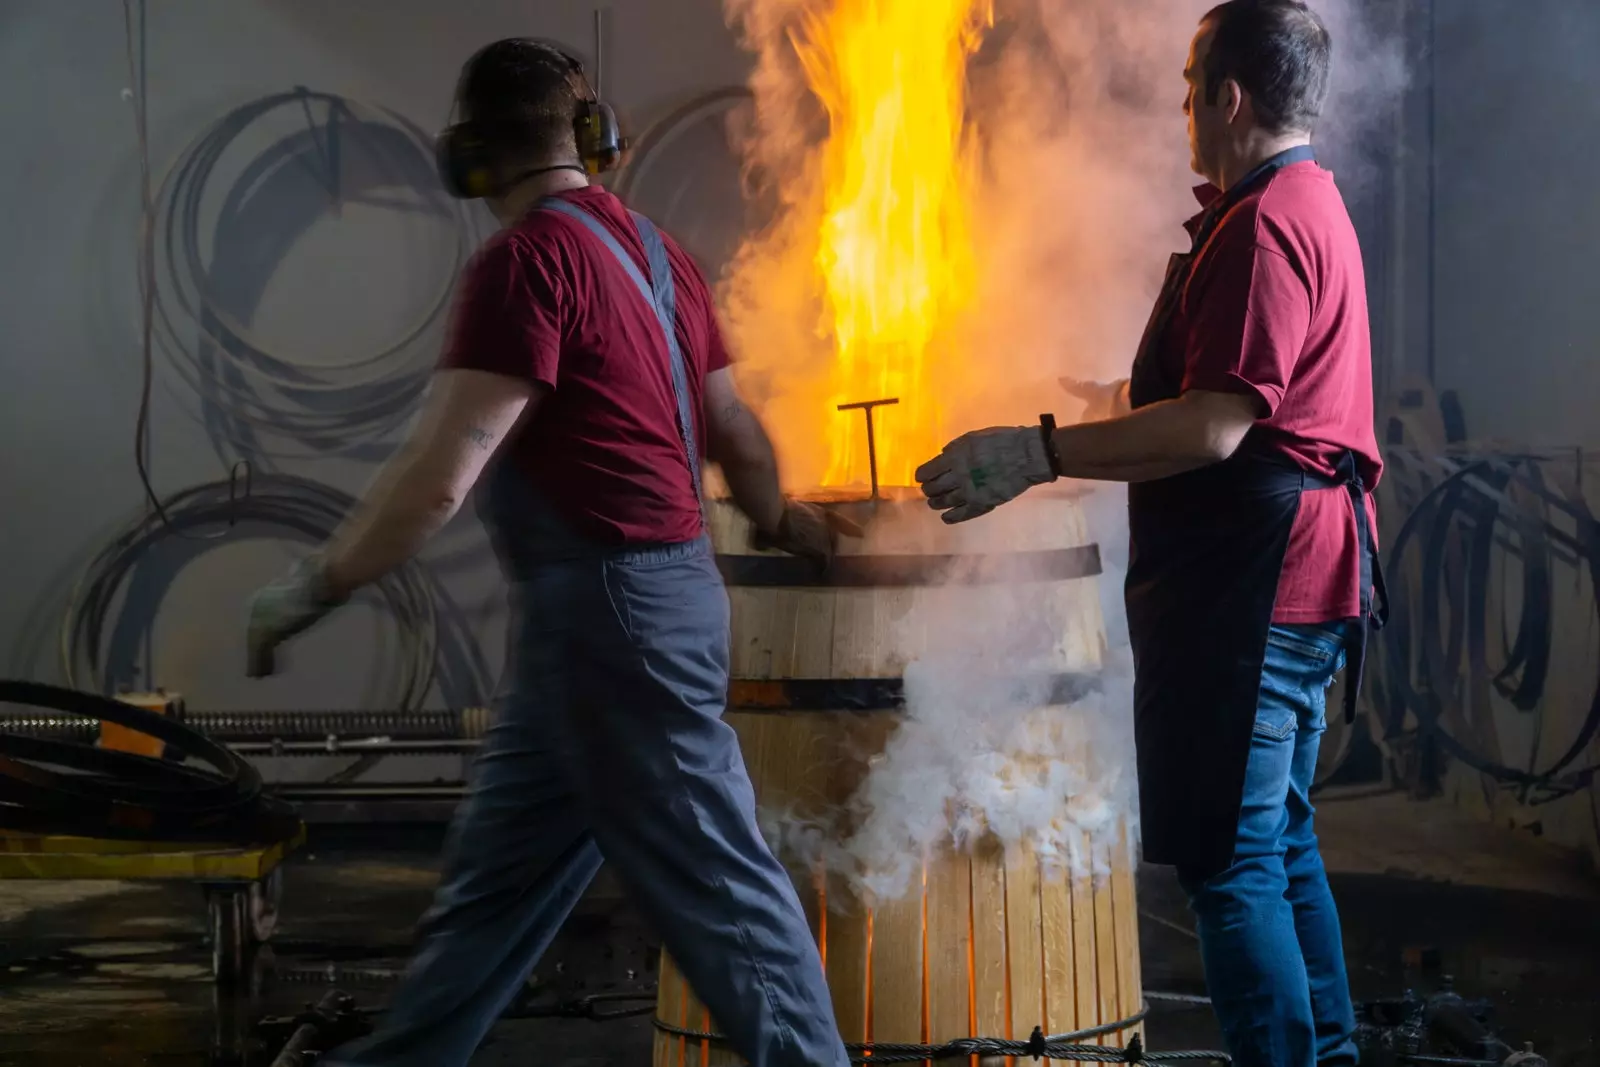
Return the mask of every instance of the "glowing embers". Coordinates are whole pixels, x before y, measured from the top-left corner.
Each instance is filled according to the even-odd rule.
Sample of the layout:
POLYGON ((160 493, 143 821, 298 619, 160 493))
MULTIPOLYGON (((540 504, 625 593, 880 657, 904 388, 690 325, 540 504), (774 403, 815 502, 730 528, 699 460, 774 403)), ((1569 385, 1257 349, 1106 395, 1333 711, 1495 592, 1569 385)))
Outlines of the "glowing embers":
MULTIPOLYGON (((825 296, 826 326, 835 348, 832 384, 834 404, 898 396, 902 405, 879 422, 878 477, 887 485, 909 485, 915 465, 937 452, 944 439, 942 390, 959 387, 959 375, 941 359, 940 337, 974 293, 976 274, 967 202, 971 155, 965 120, 965 63, 992 19, 991 0, 835 0, 823 10, 813 12, 791 38, 811 88, 829 112, 830 133, 821 155, 823 211, 815 258, 825 296)), ((868 482, 866 443, 856 420, 840 415, 829 425, 829 463, 823 484, 833 486, 868 482)))

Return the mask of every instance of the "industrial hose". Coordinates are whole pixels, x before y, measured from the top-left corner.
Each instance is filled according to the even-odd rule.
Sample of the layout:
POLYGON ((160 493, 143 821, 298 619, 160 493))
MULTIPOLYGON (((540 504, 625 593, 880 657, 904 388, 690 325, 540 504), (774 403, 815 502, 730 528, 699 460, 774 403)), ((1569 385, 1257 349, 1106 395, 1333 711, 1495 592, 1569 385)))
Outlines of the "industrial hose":
POLYGON ((224 746, 167 717, 91 693, 25 681, 0 681, 0 702, 45 708, 123 726, 163 741, 171 752, 209 766, 206 771, 179 760, 158 759, 77 743, 0 732, 0 827, 23 832, 100 838, 262 844, 289 839, 299 826, 289 807, 265 796, 256 769, 224 746))
MULTIPOLYGON (((115 688, 115 672, 107 662, 104 638, 109 616, 134 569, 153 546, 166 538, 237 523, 266 527, 318 543, 329 539, 356 501, 340 490, 295 475, 256 475, 250 494, 241 499, 228 481, 205 483, 169 497, 164 504, 165 522, 157 514, 141 514, 116 535, 84 569, 71 597, 60 631, 61 670, 69 686, 109 693, 115 688)), ((419 563, 411 561, 375 584, 376 592, 391 613, 399 633, 399 661, 388 693, 374 699, 378 706, 406 711, 418 709, 437 679, 449 704, 474 707, 485 700, 488 673, 476 641, 434 577, 419 563)))

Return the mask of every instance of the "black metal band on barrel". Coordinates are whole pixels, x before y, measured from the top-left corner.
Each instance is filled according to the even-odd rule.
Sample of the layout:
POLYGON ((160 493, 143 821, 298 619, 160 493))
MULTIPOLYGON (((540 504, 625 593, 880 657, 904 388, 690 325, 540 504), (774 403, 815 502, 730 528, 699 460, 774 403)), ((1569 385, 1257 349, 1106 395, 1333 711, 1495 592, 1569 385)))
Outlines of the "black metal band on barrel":
POLYGON ((1097 576, 1103 572, 1097 543, 1063 549, 986 555, 839 555, 825 566, 814 561, 788 555, 717 555, 717 564, 727 585, 738 587, 831 587, 854 588, 1000 584, 1018 582, 1067 580, 1097 576))
MULTIPOLYGON (((883 712, 901 710, 906 706, 905 687, 902 678, 858 678, 854 679, 795 679, 777 680, 735 679, 730 682, 729 709, 736 712, 772 714, 799 711, 883 712)), ((1038 692, 1040 703, 1047 706, 1070 705, 1102 690, 1102 676, 1097 673, 1062 673, 1047 676, 1021 677, 1015 680, 1016 699, 1020 704, 1038 692)))

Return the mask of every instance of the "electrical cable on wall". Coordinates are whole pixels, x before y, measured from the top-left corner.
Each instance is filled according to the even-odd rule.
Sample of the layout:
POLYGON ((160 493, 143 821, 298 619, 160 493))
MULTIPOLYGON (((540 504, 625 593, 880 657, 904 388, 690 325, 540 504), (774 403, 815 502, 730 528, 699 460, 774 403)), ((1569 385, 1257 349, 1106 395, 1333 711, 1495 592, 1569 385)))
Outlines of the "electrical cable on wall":
MULTIPOLYGON (((266 116, 285 107, 305 115, 315 141, 312 107, 328 111, 327 137, 315 147, 338 197, 338 130, 363 132, 367 144, 379 152, 403 142, 410 157, 392 159, 398 169, 432 181, 431 140, 421 129, 391 110, 303 87, 259 98, 224 114, 184 150, 163 183, 158 199, 166 282, 155 286, 154 305, 161 339, 179 377, 223 415, 234 439, 262 430, 315 448, 319 454, 344 450, 398 426, 410 415, 432 369, 434 351, 417 343, 442 314, 473 243, 474 228, 466 206, 452 203, 428 186, 429 204, 453 218, 451 245, 444 255, 432 257, 446 267, 446 282, 395 339, 335 364, 308 365, 290 352, 270 347, 216 297, 202 242, 206 196, 223 155, 246 130, 266 116)), ((223 202, 224 216, 211 224, 220 230, 249 204, 249 190, 297 159, 260 158, 223 202)))
MULTIPOLYGON (((228 112, 183 151, 157 189, 152 177, 146 70, 147 13, 145 0, 124 0, 124 27, 139 181, 138 277, 140 301, 141 388, 134 442, 135 465, 152 518, 133 522, 89 567, 75 592, 62 631, 62 669, 71 683, 81 676, 99 691, 110 691, 113 681, 103 658, 102 633, 111 602, 143 550, 164 537, 206 541, 222 539, 240 520, 275 525, 321 540, 332 534, 354 499, 310 480, 271 475, 267 496, 257 501, 253 465, 243 458, 233 463, 226 481, 194 487, 163 500, 151 472, 152 396, 157 348, 199 399, 220 453, 230 444, 258 458, 269 454, 257 432, 277 433, 318 456, 365 444, 410 417, 433 361, 401 358, 439 317, 474 238, 472 217, 437 189, 430 136, 394 111, 303 88, 266 97, 228 112), (308 367, 289 354, 267 351, 215 296, 202 240, 208 235, 213 247, 262 183, 284 166, 300 164, 305 153, 258 156, 223 198, 222 214, 201 225, 208 185, 222 155, 260 117, 286 107, 303 116, 334 203, 341 200, 340 129, 383 151, 384 186, 410 185, 452 222, 446 283, 398 340, 334 366, 308 367), (327 110, 328 120, 319 141, 313 108, 327 110), (167 271, 157 269, 164 248, 167 271)), ((414 564, 378 588, 400 627, 403 666, 385 706, 415 709, 437 677, 451 704, 477 704, 484 699, 489 671, 460 614, 430 574, 414 564)))
MULTIPOLYGON (((153 486, 150 471, 150 420, 154 365, 155 276, 154 239, 154 200, 152 192, 147 110, 147 89, 144 58, 146 54, 146 12, 144 0, 139 0, 136 14, 133 0, 124 0, 125 31, 130 85, 128 90, 134 110, 140 192, 140 224, 138 232, 138 278, 140 297, 141 335, 141 395, 136 420, 134 450, 136 468, 148 504, 165 525, 171 526, 161 501, 153 486)), ((230 498, 237 498, 241 477, 245 496, 249 491, 250 465, 241 459, 229 470, 230 498)), ((223 529, 208 535, 214 538, 226 534, 223 529)))
MULTIPOLYGON (((161 517, 146 514, 128 523, 84 569, 74 589, 60 631, 61 668, 68 687, 111 693, 118 679, 107 659, 105 636, 111 616, 134 569, 154 546, 169 536, 194 536, 242 523, 320 543, 331 537, 356 500, 337 489, 295 475, 267 474, 256 476, 254 491, 247 497, 236 497, 229 482, 218 481, 189 488, 164 500, 161 517)), ((475 706, 486 698, 488 672, 472 634, 444 590, 422 563, 413 560, 379 581, 373 590, 391 615, 399 633, 399 661, 391 672, 391 690, 376 698, 377 706, 408 711, 418 709, 437 680, 452 706, 475 706)))
MULTIPOLYGON (((152 185, 143 63, 144 0, 124 0, 129 65, 140 161, 142 211, 140 266, 144 365, 137 459, 148 498, 158 503, 148 475, 148 437, 154 353, 160 347, 180 379, 199 397, 214 436, 259 457, 272 454, 276 443, 260 440, 264 432, 319 456, 350 450, 400 426, 411 414, 432 368, 433 350, 417 343, 441 316, 478 232, 470 207, 445 197, 434 175, 432 136, 394 110, 303 87, 259 98, 223 114, 182 151, 157 188, 152 185), (449 248, 430 258, 445 270, 445 282, 395 339, 335 363, 308 364, 291 351, 269 347, 218 296, 205 245, 216 246, 273 176, 309 162, 324 175, 329 198, 336 205, 353 198, 341 166, 341 140, 352 137, 382 161, 381 186, 415 191, 421 211, 450 220, 449 248), (249 162, 234 185, 221 193, 220 213, 207 210, 215 173, 231 147, 262 119, 283 109, 305 118, 306 134, 283 140, 249 162), (317 112, 327 115, 319 138, 317 112)), ((272 233, 271 239, 284 248, 296 234, 272 233)))

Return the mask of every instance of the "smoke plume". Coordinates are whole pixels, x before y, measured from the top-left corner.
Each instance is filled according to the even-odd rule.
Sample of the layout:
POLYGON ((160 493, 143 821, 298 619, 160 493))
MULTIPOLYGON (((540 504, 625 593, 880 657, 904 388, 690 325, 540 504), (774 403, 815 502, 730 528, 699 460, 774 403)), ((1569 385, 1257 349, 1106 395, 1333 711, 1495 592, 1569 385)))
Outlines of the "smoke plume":
MULTIPOLYGON (((1078 416, 1077 403, 1057 387, 1059 376, 1106 381, 1126 376, 1171 253, 1187 248, 1181 221, 1196 212, 1185 123, 1183 70, 1191 37, 1213 0, 998 0, 994 27, 968 67, 969 128, 974 132, 971 208, 978 258, 978 292, 941 342, 966 354, 955 377, 938 385, 952 435, 977 426, 1031 423, 1052 408, 1064 422, 1078 416)), ((850 877, 866 893, 893 896, 911 886, 927 852, 988 832, 1081 874, 1137 820, 1131 733, 1131 676, 1120 607, 1126 536, 1120 489, 1104 488, 1085 508, 1106 565, 1101 598, 1108 611, 1107 685, 1100 695, 1062 710, 1015 681, 1059 634, 1038 629, 1051 614, 1030 612, 1028 585, 975 601, 953 593, 945 610, 920 621, 919 655, 906 669, 908 715, 836 826, 775 819, 773 828, 788 846, 850 877)), ((729 21, 754 56, 755 121, 744 148, 748 180, 782 205, 772 223, 746 241, 723 280, 721 298, 747 393, 760 404, 775 436, 791 486, 802 491, 819 480, 818 419, 827 418, 826 374, 832 352, 822 316, 813 255, 822 206, 816 148, 827 132, 827 118, 807 88, 790 36, 816 6, 848 0, 725 0, 729 21)), ((1333 88, 1317 140, 1351 198, 1377 173, 1364 143, 1382 131, 1406 77, 1397 38, 1365 18, 1358 0, 1314 3, 1335 36, 1333 88)), ((970 525, 975 550, 1011 542, 1003 528, 1022 514, 1004 508, 970 525)))

